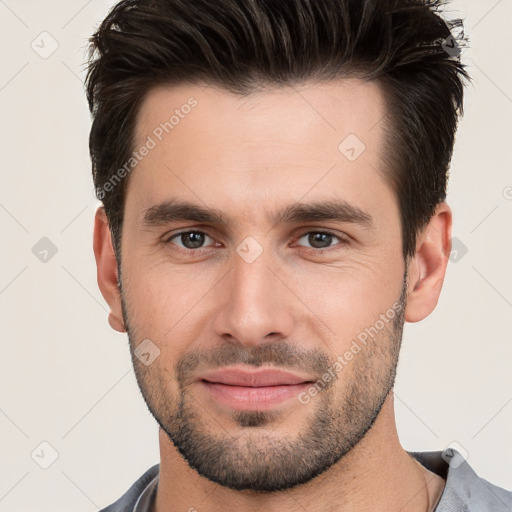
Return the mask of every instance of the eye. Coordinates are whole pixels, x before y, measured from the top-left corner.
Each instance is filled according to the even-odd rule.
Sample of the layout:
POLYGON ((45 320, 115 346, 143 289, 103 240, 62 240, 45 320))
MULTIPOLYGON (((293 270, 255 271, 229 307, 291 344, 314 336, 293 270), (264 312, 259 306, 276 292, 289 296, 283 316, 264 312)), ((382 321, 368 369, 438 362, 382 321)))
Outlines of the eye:
POLYGON ((329 232, 319 231, 313 231, 306 233, 299 238, 298 241, 305 239, 309 243, 311 248, 323 250, 330 249, 332 245, 333 240, 337 240, 341 245, 348 243, 345 239, 334 234, 329 232))
POLYGON ((175 243, 172 241, 176 239, 179 243, 173 244, 185 250, 190 250, 201 249, 206 239, 209 239, 213 241, 214 240, 205 233, 201 231, 183 231, 174 234, 166 239, 163 243, 175 243))
MULTIPOLYGON (((207 247, 207 238, 211 243, 216 241, 205 232, 196 230, 190 230, 188 231, 182 231, 171 235, 164 239, 164 244, 170 244, 174 245, 180 250, 192 252, 196 252, 207 247)), ((347 245, 349 241, 341 237, 330 232, 322 231, 310 231, 302 235, 297 241, 298 242, 304 239, 309 245, 309 249, 317 250, 313 252, 323 252, 332 248, 336 245, 347 245)))

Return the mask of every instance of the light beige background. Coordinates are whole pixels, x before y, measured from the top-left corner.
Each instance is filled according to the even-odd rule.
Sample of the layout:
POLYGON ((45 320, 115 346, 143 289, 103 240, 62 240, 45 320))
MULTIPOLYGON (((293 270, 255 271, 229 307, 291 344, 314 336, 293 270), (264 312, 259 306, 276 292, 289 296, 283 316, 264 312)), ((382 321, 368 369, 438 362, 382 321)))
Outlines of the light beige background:
MULTIPOLYGON (((1 59, 0 76, 0 173, 0 220, 2 232, 0 275, 1 375, 0 418, 0 512, 95 511, 117 499, 144 471, 159 460, 156 424, 145 408, 131 369, 126 336, 113 332, 107 324, 107 308, 98 289, 92 247, 93 214, 99 203, 94 199, 87 144, 90 121, 83 89, 85 41, 113 3, 102 0, 0 0, 1 59), (44 264, 31 250, 43 236, 51 240, 58 252, 44 264), (41 443, 48 442, 59 456, 47 470, 36 463, 51 462, 52 449, 41 443), (57 43, 54 53, 43 59, 30 45, 49 51, 57 43)), ((462 0, 451 3, 449 16, 464 16, 472 47, 462 55, 475 82, 466 91, 466 111, 457 136, 448 198, 454 212, 454 235, 468 250, 451 262, 438 308, 424 323, 407 325, 396 386, 396 414, 401 441, 407 450, 441 450, 450 444, 468 451, 468 461, 482 477, 512 490, 512 322, 512 69, 511 0, 462 0)))

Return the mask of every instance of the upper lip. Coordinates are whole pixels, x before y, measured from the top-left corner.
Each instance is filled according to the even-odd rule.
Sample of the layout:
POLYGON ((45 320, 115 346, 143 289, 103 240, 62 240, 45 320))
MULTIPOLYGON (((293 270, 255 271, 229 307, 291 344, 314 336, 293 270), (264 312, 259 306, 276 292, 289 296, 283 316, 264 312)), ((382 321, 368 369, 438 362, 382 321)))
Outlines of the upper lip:
POLYGON ((300 383, 310 382, 309 380, 284 370, 272 369, 265 369, 254 371, 250 371, 233 368, 231 369, 224 369, 211 372, 201 376, 200 380, 204 380, 210 382, 236 386, 255 387, 301 384, 300 383))

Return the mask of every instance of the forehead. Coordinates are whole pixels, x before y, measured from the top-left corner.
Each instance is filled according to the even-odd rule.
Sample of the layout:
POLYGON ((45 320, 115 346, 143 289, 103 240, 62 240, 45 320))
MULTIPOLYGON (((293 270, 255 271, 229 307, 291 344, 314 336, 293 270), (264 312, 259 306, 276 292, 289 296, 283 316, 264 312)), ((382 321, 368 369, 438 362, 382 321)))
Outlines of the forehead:
POLYGON ((197 137, 214 134, 216 139, 226 142, 228 137, 232 142, 264 142, 269 146, 273 140, 277 146, 285 142, 297 145, 306 142, 317 145, 323 139, 327 143, 338 140, 351 133, 365 139, 371 144, 375 142, 370 134, 385 114, 384 98, 380 87, 376 81, 368 82, 357 79, 341 79, 333 81, 272 88, 268 86, 262 90, 256 90, 247 95, 239 95, 213 85, 184 84, 176 86, 158 86, 148 92, 139 110, 135 133, 137 142, 143 142, 146 136, 152 134, 157 138, 172 134, 165 143, 169 144, 182 142, 180 135, 189 138, 192 131, 197 137), (326 140, 327 133, 331 136, 326 140))
POLYGON ((317 201, 337 194, 355 204, 359 201, 368 203, 377 190, 386 186, 379 172, 382 168, 382 120, 385 114, 384 100, 378 83, 347 79, 318 84, 306 84, 263 90, 242 97, 212 85, 183 84, 171 87, 156 87, 147 94, 139 111, 135 133, 135 150, 150 143, 151 149, 131 174, 127 198, 135 200, 138 212, 172 196, 221 208, 228 204, 233 212, 239 203, 239 212, 250 216, 264 205, 273 208, 296 201, 307 194, 309 199, 317 201))

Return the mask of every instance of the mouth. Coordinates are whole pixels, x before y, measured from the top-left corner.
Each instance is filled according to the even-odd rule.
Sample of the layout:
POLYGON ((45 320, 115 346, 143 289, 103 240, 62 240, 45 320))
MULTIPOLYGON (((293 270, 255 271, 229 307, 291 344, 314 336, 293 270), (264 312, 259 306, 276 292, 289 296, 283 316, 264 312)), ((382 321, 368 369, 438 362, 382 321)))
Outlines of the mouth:
POLYGON ((308 378, 285 371, 273 369, 263 369, 255 371, 245 371, 241 369, 232 368, 217 371, 206 374, 199 379, 199 383, 208 393, 215 400, 231 408, 242 410, 268 410, 293 398, 312 384, 313 381, 308 378))

